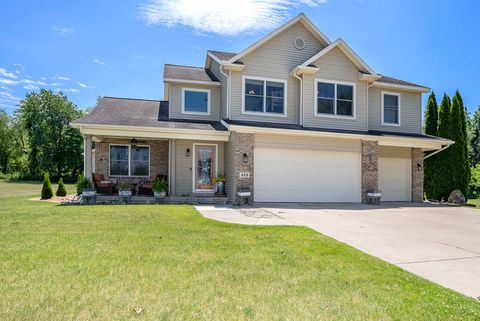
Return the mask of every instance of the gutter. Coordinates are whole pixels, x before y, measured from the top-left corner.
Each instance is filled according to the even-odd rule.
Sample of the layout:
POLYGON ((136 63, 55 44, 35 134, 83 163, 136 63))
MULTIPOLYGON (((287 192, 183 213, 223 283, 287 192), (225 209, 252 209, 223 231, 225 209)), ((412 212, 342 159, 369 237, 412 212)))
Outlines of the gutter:
POLYGON ((299 118, 300 122, 300 126, 303 126, 304 121, 304 117, 303 98, 303 82, 302 78, 297 75, 295 69, 293 72, 293 76, 299 80, 300 84, 300 92, 299 90, 300 98, 300 116, 299 118))
POLYGON ((227 75, 223 70, 223 64, 220 64, 220 68, 219 69, 221 73, 227 80, 227 93, 226 97, 227 103, 226 101, 227 115, 227 119, 231 118, 230 117, 230 98, 229 100, 230 92, 230 82, 231 70, 230 72, 229 70, 227 75))
POLYGON ((423 157, 423 161, 424 160, 432 156, 445 150, 453 144, 455 143, 453 140, 452 142, 446 145, 440 149, 433 152, 423 157))

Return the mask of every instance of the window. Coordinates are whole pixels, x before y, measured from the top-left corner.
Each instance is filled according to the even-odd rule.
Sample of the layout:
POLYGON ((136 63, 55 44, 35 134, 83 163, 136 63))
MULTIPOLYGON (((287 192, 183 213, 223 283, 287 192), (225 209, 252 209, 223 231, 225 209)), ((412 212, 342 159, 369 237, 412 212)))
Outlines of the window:
POLYGON ((191 89, 183 88, 182 91, 183 95, 182 106, 182 113, 203 114, 210 114, 210 90, 198 89, 191 89))
POLYGON ((328 115, 344 117, 354 117, 354 106, 355 86, 354 84, 336 83, 320 81, 317 81, 316 102, 316 115, 328 115))
POLYGON ((285 115, 285 92, 286 82, 282 81, 274 81, 245 78, 244 85, 245 92, 244 97, 244 112, 251 112, 264 113, 278 115, 285 115))
POLYGON ((110 145, 110 176, 149 176, 150 164, 149 153, 150 155, 150 150, 148 146, 115 145, 110 145))
POLYGON ((388 93, 382 92, 382 124, 387 125, 400 125, 400 94, 394 93, 388 93))

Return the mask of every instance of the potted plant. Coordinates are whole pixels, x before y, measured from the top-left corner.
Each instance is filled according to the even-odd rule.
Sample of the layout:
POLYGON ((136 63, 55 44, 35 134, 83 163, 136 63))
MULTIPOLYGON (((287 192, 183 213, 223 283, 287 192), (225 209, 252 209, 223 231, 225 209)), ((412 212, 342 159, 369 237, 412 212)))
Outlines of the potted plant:
POLYGON ((79 175, 79 176, 76 187, 77 189, 77 194, 80 195, 88 197, 89 196, 94 196, 96 193, 93 183, 87 178, 82 175, 79 175))
POLYGON ((119 196, 130 197, 132 196, 132 184, 128 183, 121 183, 118 185, 119 195, 119 196))
POLYGON ((152 187, 154 194, 155 197, 158 198, 163 198, 166 196, 168 189, 168 184, 166 180, 157 178, 153 183, 152 187))
POLYGON ((216 185, 216 193, 220 195, 224 195, 225 193, 225 178, 223 175, 219 175, 219 176, 213 178, 213 181, 216 185))

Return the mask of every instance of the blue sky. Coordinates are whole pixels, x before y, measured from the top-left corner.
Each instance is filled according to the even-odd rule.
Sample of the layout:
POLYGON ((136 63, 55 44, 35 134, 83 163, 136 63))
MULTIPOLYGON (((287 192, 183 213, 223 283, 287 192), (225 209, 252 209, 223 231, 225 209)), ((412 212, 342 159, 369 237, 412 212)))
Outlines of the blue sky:
POLYGON ((256 1, 210 0, 48 1, 1 1, 0 11, 0 106, 11 112, 25 93, 43 87, 64 91, 69 98, 81 108, 94 106, 97 96, 112 96, 155 99, 163 99, 163 63, 203 66, 207 49, 238 52, 302 10, 332 41, 341 37, 377 72, 431 87, 440 99, 444 92, 453 95, 456 88, 460 89, 466 105, 472 113, 480 103, 480 26, 479 19, 480 1, 428 1, 308 0, 266 0, 256 1))

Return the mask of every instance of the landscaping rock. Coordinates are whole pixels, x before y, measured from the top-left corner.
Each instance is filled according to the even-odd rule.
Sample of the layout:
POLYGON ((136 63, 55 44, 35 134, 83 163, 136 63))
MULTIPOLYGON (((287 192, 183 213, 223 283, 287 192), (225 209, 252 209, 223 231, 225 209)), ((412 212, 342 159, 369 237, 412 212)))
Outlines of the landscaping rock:
POLYGON ((451 203, 456 204, 460 204, 462 205, 466 203, 466 201, 465 197, 461 191, 457 189, 453 191, 452 191, 450 195, 449 194, 448 202, 451 203))

